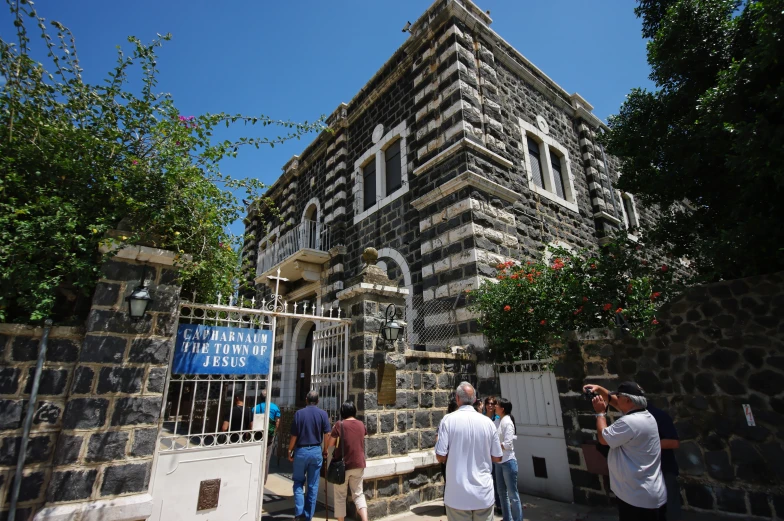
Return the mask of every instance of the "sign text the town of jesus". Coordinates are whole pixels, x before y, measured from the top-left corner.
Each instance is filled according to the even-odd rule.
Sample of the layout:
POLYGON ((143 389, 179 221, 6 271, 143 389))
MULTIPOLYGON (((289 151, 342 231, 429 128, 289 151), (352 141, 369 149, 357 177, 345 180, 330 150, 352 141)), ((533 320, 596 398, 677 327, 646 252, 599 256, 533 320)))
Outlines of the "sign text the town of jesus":
POLYGON ((181 324, 178 329, 172 371, 175 374, 247 374, 264 375, 269 374, 272 335, 270 330, 186 324, 181 324))

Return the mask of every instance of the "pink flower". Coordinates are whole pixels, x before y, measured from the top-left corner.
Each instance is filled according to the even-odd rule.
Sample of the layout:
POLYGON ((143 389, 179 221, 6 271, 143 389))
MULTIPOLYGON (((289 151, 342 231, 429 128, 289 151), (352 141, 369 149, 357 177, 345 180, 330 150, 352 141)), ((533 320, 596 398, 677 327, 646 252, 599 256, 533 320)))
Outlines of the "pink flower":
POLYGON ((652 324, 657 325, 659 324, 659 321, 658 320, 654 318, 652 321, 652 324))
POLYGON ((132 159, 132 164, 134 165, 138 165, 138 161, 134 159, 133 161, 132 159))

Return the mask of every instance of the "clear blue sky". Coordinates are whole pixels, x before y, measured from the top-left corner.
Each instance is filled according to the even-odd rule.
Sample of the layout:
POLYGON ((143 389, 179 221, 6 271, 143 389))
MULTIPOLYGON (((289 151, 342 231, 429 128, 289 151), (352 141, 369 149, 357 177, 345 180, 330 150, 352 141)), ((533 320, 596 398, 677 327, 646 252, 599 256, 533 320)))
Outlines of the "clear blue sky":
MULTIPOLYGON (((430 6, 431 0, 286 0, 282 1, 254 0, 223 2, 200 0, 135 0, 131 2, 87 0, 39 0, 35 3, 42 17, 64 23, 76 34, 78 52, 88 81, 99 81, 115 62, 117 44, 125 44, 129 34, 148 42, 158 33, 172 33, 174 39, 159 50, 160 90, 172 93, 181 113, 187 115, 218 111, 268 115, 280 119, 313 120, 322 114, 329 114, 342 102, 348 102, 409 36, 400 30, 408 19, 412 22, 430 6)), ((478 7, 491 11, 492 28, 568 92, 578 92, 595 107, 594 113, 604 120, 617 111, 629 89, 638 86, 651 87, 639 20, 633 15, 634 2, 614 0, 551 0, 543 3, 526 0, 477 0, 478 7)), ((221 166, 234 177, 252 176, 271 184, 280 174, 283 163, 303 150, 309 141, 295 141, 274 149, 248 150, 221 166)), ((242 226, 234 225, 233 232, 242 233, 242 226)), ((0 17, 10 16, 5 9, 0 17)))

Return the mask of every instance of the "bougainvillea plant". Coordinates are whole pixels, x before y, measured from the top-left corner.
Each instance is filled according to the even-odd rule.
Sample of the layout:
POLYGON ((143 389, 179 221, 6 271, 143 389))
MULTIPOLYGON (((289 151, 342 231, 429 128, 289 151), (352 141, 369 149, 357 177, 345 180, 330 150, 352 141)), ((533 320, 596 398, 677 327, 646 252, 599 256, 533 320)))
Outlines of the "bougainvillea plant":
POLYGON ((497 279, 483 281, 481 286, 468 294, 469 309, 480 314, 481 329, 489 341, 491 351, 497 359, 549 359, 556 354, 553 347, 561 344, 568 333, 575 331, 583 332, 599 328, 617 328, 639 339, 654 330, 659 324, 656 313, 679 292, 679 285, 673 278, 673 269, 667 263, 654 262, 655 255, 622 234, 597 252, 585 251, 574 253, 563 248, 551 248, 548 261, 508 262, 497 265, 497 279))
POLYGON ((171 37, 165 34, 148 44, 130 36, 126 49, 118 48, 117 63, 103 82, 89 83, 84 79, 72 33, 59 22, 46 22, 28 0, 6 0, 11 16, 0 17, 0 195, 0 321, 39 322, 48 316, 58 323, 80 323, 79 303, 88 302, 106 256, 100 254, 102 244, 111 236, 117 244, 140 243, 180 252, 178 262, 185 292, 197 291, 202 302, 235 292, 241 273, 239 250, 244 239, 228 232, 228 227, 246 213, 246 201, 259 201, 265 187, 257 179, 228 176, 224 159, 235 157, 240 148, 273 146, 325 128, 322 119, 310 124, 276 120, 262 115, 249 116, 222 113, 191 115, 180 112, 170 94, 158 93, 158 48, 171 37), (255 127, 256 135, 227 140, 216 139, 221 127, 255 127), (269 134, 270 129, 283 127, 282 135, 269 134), (42 45, 30 44, 37 32, 42 45), (119 228, 128 233, 112 233, 119 228))

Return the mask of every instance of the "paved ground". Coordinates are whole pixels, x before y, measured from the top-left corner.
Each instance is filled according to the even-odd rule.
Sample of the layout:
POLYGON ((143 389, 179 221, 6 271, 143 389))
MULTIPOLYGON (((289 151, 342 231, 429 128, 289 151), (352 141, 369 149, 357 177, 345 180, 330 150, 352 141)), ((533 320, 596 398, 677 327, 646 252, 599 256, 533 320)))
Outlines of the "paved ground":
MULTIPOLYGON (((526 521, 617 521, 618 517, 616 509, 605 509, 565 503, 524 495, 520 497, 524 503, 524 517, 526 521)), ((286 521, 293 518, 292 482, 282 475, 271 474, 265 487, 265 498, 263 508, 263 521, 286 521)), ((385 518, 385 521, 447 521, 442 501, 419 504, 408 512, 385 518)), ((685 512, 682 521, 738 521, 741 517, 729 517, 685 512)), ((328 519, 334 521, 331 510, 329 516, 320 504, 313 521, 319 521, 328 519)), ((274 459, 271 471, 274 472, 274 459)), ((497 521, 501 519, 500 515, 496 517, 497 521)), ((323 493, 319 496, 323 499, 323 493)))

